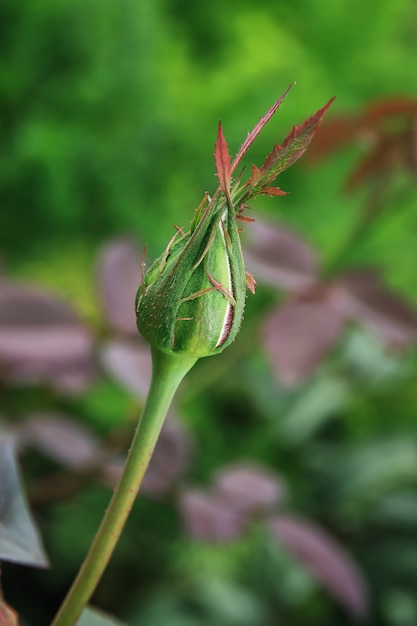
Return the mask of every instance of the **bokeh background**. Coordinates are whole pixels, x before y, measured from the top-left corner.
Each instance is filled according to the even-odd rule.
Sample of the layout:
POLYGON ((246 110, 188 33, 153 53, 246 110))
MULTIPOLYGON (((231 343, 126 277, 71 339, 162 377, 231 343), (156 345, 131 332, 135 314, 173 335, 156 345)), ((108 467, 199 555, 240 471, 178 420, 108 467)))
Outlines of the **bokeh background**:
POLYGON ((23 482, 53 570, 44 571, 4 562, 2 583, 6 599, 30 626, 47 624, 77 570, 105 508, 145 394, 150 369, 145 346, 135 337, 128 298, 139 275, 141 250, 146 243, 149 261, 163 250, 176 225, 187 226, 204 192, 215 190, 213 147, 220 118, 232 154, 259 118, 293 80, 297 83, 252 149, 247 163, 261 163, 274 144, 336 95, 327 120, 338 120, 323 137, 335 150, 313 151, 280 177, 278 184, 291 194, 282 198, 261 198, 252 209, 261 238, 246 242, 259 290, 248 301, 244 325, 236 343, 222 355, 198 363, 183 386, 146 487, 135 508, 117 552, 92 603, 132 626, 297 626, 349 624, 359 620, 378 626, 412 626, 417 623, 417 424, 416 291, 417 197, 416 173, 417 5, 413 0, 362 2, 355 0, 232 1, 30 0, 0 0, 0 360, 1 428, 16 438, 23 482), (272 224, 268 246, 262 220, 272 224), (357 169, 357 184, 346 183, 357 169))

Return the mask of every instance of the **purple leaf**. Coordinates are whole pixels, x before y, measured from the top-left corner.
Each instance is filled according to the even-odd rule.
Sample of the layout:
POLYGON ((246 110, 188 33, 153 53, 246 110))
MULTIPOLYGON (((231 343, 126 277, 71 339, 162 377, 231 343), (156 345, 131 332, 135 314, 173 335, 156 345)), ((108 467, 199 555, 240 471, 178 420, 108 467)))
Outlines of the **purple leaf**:
POLYGON ((283 500, 286 488, 282 481, 274 474, 264 469, 250 464, 240 463, 223 468, 216 476, 214 487, 214 494, 219 502, 224 502, 225 506, 244 514, 249 514, 269 511, 283 500))
POLYGON ((164 494, 168 492, 174 484, 183 478, 189 466, 191 455, 191 441, 183 426, 171 416, 165 423, 163 427, 148 469, 145 475, 142 486, 144 492, 155 495, 164 494))
MULTIPOLYGON (((185 474, 189 466, 191 451, 191 442, 188 434, 177 420, 170 416, 164 424, 148 469, 142 482, 141 492, 156 496, 166 495, 172 488, 185 474)), ((123 470, 124 458, 106 464, 103 469, 103 476, 106 484, 115 485, 119 479, 123 470)))
POLYGON ((257 220, 247 231, 247 243, 245 247, 245 260, 247 268, 255 277, 258 282, 263 282, 272 286, 293 291, 302 290, 317 282, 317 262, 315 252, 302 239, 287 229, 257 220))
POLYGON ((344 549, 332 538, 323 531, 309 522, 287 515, 276 515, 268 520, 267 525, 268 530, 333 594, 355 617, 363 619, 366 615, 368 610, 368 604, 367 593, 364 581, 356 565, 344 549))
POLYGON ((4 374, 9 383, 13 383, 17 385, 34 385, 46 383, 54 389, 63 394, 70 395, 84 391, 91 383, 96 375, 96 368, 93 360, 80 359, 80 361, 74 361, 61 366, 61 363, 54 366, 49 362, 31 360, 18 362, 0 367, 0 378, 4 374), (1 371, 4 366, 3 372, 1 371))
POLYGON ((375 334, 390 348, 403 349, 416 342, 417 338, 417 313, 400 297, 385 287, 377 273, 368 269, 347 274, 339 278, 334 284, 331 291, 331 296, 333 307, 348 319, 358 322, 375 334))
POLYGON ((152 365, 150 349, 148 345, 138 339, 137 341, 113 341, 106 344, 101 350, 100 357, 104 367, 126 390, 141 397, 145 396, 149 388, 151 377, 152 365))
POLYGON ((137 335, 134 301, 141 279, 141 262, 138 252, 137 244, 131 238, 120 238, 108 242, 103 248, 99 259, 98 272, 98 281, 105 314, 114 330, 123 334, 130 334, 137 335))
POLYGON ((281 384, 288 386, 294 386, 300 383, 314 371, 337 341, 343 328, 343 317, 324 300, 315 300, 307 301, 294 301, 286 304, 272 312, 266 320, 263 335, 263 342, 281 384))
POLYGON ((55 382, 62 375, 80 370, 86 374, 80 382, 86 382, 86 376, 90 377, 93 368, 92 355, 92 336, 72 309, 58 298, 29 287, 0 282, 0 369, 1 375, 13 381, 24 382, 55 382))
POLYGON ((31 416, 25 424, 21 432, 20 437, 25 445, 36 447, 49 457, 66 466, 75 469, 83 469, 95 464, 99 459, 100 453, 98 441, 87 428, 78 423, 60 415, 54 415, 42 416, 31 416))
POLYGON ((39 536, 26 503, 19 480, 14 453, 14 449, 10 440, 0 438, 0 560, 9 561, 37 567, 48 567, 48 561, 41 544, 39 536))
POLYGON ((230 541, 239 537, 243 531, 245 520, 243 516, 235 510, 231 509, 214 497, 202 491, 195 489, 190 489, 183 492, 180 499, 180 508, 186 529, 192 538, 201 540, 212 541, 230 541))
MULTIPOLYGON (((83 391, 93 382, 97 374, 96 365, 92 360, 88 361, 84 360, 80 362, 72 364, 71 366, 61 370, 53 372, 48 372, 47 377, 50 385, 60 393, 69 395, 83 391)), ((22 372, 19 373, 20 377, 22 377, 22 372)))

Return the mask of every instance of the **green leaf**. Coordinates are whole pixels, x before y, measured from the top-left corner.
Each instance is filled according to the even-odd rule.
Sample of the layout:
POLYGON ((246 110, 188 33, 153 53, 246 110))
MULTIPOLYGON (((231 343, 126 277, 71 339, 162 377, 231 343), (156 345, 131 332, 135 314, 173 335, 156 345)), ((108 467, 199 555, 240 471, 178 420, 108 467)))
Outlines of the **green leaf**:
POLYGON ((371 511, 376 507, 389 495, 400 489, 415 487, 417 483, 417 446, 415 440, 398 436, 375 441, 350 450, 337 468, 333 468, 335 483, 335 508, 339 507, 346 515, 352 513, 371 511))
POLYGON ((96 609, 91 607, 87 607, 83 612, 80 619, 77 623, 77 626, 124 626, 121 622, 110 616, 96 609))
POLYGON ((37 567, 48 567, 49 563, 41 543, 39 535, 28 508, 20 482, 17 469, 13 444, 10 440, 2 438, 0 444, 0 560, 9 561, 37 567))
POLYGON ((338 417, 342 408, 349 402, 349 389, 347 384, 341 379, 336 376, 327 376, 315 379, 299 393, 292 405, 285 413, 279 424, 278 430, 280 437, 294 445, 306 442, 327 422, 338 417))

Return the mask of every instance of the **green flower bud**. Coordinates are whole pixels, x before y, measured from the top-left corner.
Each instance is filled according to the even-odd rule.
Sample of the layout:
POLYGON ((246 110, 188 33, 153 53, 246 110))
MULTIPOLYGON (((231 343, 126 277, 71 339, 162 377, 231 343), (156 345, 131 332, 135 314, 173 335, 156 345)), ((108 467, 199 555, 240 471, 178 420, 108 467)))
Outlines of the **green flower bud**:
POLYGON ((286 195, 280 188, 271 186, 276 177, 304 153, 332 100, 299 127, 294 127, 282 144, 276 144, 260 168, 253 165, 250 178, 243 183, 240 176, 234 179, 234 173, 252 143, 280 105, 289 88, 247 136, 232 162, 220 123, 214 154, 219 187, 211 200, 207 194, 196 211, 188 234, 179 229, 163 254, 155 262, 143 278, 137 294, 136 309, 138 329, 154 348, 168 354, 175 354, 197 359, 220 352, 233 341, 240 327, 244 309, 246 286, 253 292, 255 283, 254 278, 245 273, 238 229, 237 220, 254 221, 242 215, 249 200, 263 194, 274 196, 286 195))
POLYGON ((185 355, 198 358, 218 353, 233 341, 239 329, 243 315, 246 287, 245 271, 235 213, 233 209, 225 207, 224 201, 210 200, 207 195, 196 212, 189 234, 179 231, 160 258, 156 260, 146 274, 138 291, 136 307, 138 329, 151 345, 165 352, 185 355))

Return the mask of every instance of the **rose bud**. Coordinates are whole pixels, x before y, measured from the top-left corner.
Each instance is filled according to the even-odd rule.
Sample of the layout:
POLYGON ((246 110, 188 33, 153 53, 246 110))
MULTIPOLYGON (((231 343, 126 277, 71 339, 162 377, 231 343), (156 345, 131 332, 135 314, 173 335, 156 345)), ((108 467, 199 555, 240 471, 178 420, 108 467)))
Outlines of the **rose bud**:
POLYGON ((294 128, 281 144, 276 144, 260 168, 253 165, 250 178, 244 183, 239 175, 235 181, 233 175, 242 158, 256 137, 275 112, 288 91, 277 101, 249 134, 232 163, 220 124, 214 153, 219 186, 212 199, 206 194, 196 211, 188 233, 178 229, 162 255, 156 260, 142 279, 136 299, 137 328, 153 347, 165 353, 182 355, 197 359, 220 352, 234 340, 241 324, 244 309, 246 286, 254 293, 255 279, 245 272, 237 221, 253 222, 243 214, 249 200, 263 193, 271 196, 286 195, 278 188, 271 185, 279 173, 291 165, 304 153, 319 125, 331 101, 302 125, 294 128))

